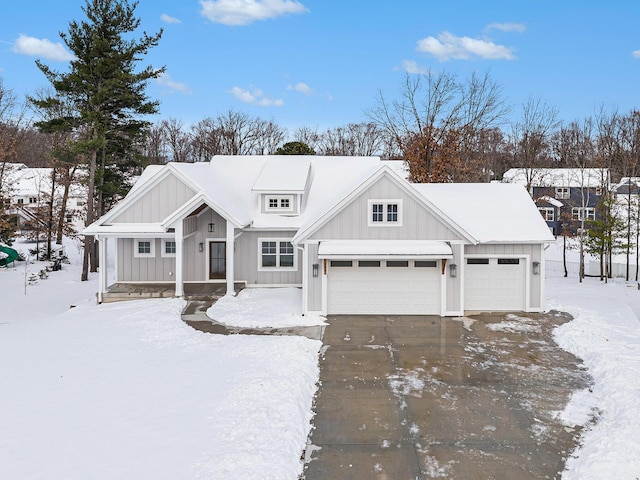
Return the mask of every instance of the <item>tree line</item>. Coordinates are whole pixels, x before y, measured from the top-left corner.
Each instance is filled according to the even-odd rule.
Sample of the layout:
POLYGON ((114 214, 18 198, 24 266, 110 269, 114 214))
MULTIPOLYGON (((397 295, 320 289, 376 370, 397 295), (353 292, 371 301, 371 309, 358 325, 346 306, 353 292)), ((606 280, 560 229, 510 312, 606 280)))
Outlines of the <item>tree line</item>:
MULTIPOLYGON (((138 33, 142 21, 134 14, 138 3, 125 0, 85 0, 83 20, 72 20, 61 38, 74 56, 65 72, 56 71, 40 61, 35 62, 51 86, 20 101, 0 80, 0 196, 6 200, 10 187, 3 182, 6 163, 16 162, 55 168, 53 181, 63 186, 67 196, 70 183, 80 180, 87 185, 86 225, 108 211, 130 189, 129 180, 147 165, 171 162, 203 162, 215 155, 247 155, 260 154, 373 155, 405 161, 411 182, 485 182, 501 179, 504 172, 511 167, 527 168, 532 181, 536 169, 547 167, 594 168, 609 169, 614 179, 638 175, 640 148, 640 110, 622 113, 600 107, 591 117, 562 123, 558 110, 541 99, 531 97, 521 106, 508 105, 500 85, 488 74, 473 73, 466 79, 445 71, 405 76, 396 97, 381 91, 359 121, 325 129, 305 125, 291 131, 270 120, 231 110, 220 112, 189 125, 174 117, 152 123, 151 117, 161 112, 159 102, 146 96, 147 83, 162 74, 165 68, 142 65, 147 52, 161 41, 162 30, 154 34, 138 33)), ((602 227, 604 240, 598 248, 604 258, 623 247, 605 239, 612 231, 611 209, 605 202, 601 208, 611 222, 602 227)), ((97 253, 94 239, 86 237, 83 278, 97 269, 97 253)), ((628 256, 632 244, 637 245, 637 212, 628 207, 625 240, 628 256)), ((7 215, 0 215, 0 238, 12 229, 7 215)), ((65 214, 64 200, 59 216, 65 214)))

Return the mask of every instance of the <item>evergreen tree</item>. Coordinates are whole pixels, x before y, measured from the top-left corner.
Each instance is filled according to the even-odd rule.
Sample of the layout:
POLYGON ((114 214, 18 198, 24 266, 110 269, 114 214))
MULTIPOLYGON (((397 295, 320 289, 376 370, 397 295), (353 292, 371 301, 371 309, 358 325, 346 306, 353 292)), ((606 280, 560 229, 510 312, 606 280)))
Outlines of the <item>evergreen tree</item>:
MULTIPOLYGON (((159 104, 146 96, 145 89, 149 80, 158 77, 165 68, 155 69, 150 66, 139 69, 138 64, 149 49, 157 45, 162 35, 162 29, 156 35, 148 35, 145 31, 139 39, 133 37, 141 21, 133 15, 139 2, 129 4, 127 0, 86 0, 82 8, 87 20, 70 22, 68 32, 60 34, 63 41, 75 56, 68 72, 57 72, 40 62, 36 62, 55 90, 57 96, 33 101, 40 108, 52 108, 63 98, 73 106, 72 116, 49 121, 63 123, 77 132, 78 136, 74 142, 75 150, 82 155, 88 166, 88 188, 86 224, 90 224, 102 211, 101 183, 96 183, 96 178, 105 179, 103 172, 116 156, 130 149, 151 123, 140 118, 144 115, 157 113, 159 104)), ((87 280, 90 263, 92 272, 97 270, 97 258, 93 236, 85 238, 82 280, 87 280)))

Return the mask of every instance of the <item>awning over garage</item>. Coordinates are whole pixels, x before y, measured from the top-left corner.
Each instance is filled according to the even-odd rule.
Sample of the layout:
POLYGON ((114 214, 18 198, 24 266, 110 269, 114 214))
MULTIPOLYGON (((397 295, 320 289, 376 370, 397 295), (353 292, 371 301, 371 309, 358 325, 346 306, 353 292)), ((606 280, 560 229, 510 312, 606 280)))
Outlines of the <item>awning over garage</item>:
POLYGON ((441 241, 403 240, 332 240, 319 242, 318 257, 322 259, 361 259, 365 258, 386 259, 452 259, 453 255, 451 247, 448 243, 441 241))

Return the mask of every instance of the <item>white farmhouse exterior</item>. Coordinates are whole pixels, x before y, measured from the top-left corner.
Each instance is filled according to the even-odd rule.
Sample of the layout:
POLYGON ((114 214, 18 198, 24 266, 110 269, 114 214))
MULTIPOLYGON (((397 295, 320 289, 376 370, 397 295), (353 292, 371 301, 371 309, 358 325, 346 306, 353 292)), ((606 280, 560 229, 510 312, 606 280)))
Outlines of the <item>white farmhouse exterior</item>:
MULTIPOLYGON (((210 163, 149 166, 127 196, 115 208, 86 229, 84 233, 99 238, 101 265, 108 265, 107 256, 115 256, 116 283, 169 283, 175 286, 175 296, 183 296, 185 283, 218 282, 226 285, 227 294, 233 294, 238 281, 248 287, 298 286, 303 290, 303 312, 327 314, 429 314, 454 317, 469 311, 540 311, 544 309, 544 245, 554 239, 523 186, 503 184, 410 184, 391 163, 375 157, 257 156, 214 156, 210 163), (115 252, 107 251, 107 239, 115 239, 115 252)), ((107 290, 107 270, 101 269, 99 301, 107 290)))

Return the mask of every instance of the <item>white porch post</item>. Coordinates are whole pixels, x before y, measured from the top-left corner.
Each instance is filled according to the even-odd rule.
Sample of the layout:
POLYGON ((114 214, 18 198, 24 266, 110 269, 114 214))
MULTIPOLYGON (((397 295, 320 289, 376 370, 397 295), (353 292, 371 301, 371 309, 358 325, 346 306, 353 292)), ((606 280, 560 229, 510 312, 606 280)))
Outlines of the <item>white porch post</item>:
POLYGON ((226 295, 235 295, 234 280, 234 258, 235 244, 234 228, 228 220, 226 224, 226 279, 227 286, 226 295))
POLYGON ((107 288, 108 279, 107 270, 108 272, 107 261, 107 238, 98 237, 98 250, 99 272, 99 282, 98 299, 98 303, 102 303, 103 299, 103 293, 105 293, 107 288))
POLYGON ((175 297, 182 297, 184 292, 183 289, 183 257, 184 251, 183 246, 184 242, 183 227, 183 221, 181 218, 177 223, 175 229, 176 254, 175 261, 175 297))

